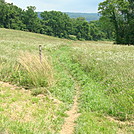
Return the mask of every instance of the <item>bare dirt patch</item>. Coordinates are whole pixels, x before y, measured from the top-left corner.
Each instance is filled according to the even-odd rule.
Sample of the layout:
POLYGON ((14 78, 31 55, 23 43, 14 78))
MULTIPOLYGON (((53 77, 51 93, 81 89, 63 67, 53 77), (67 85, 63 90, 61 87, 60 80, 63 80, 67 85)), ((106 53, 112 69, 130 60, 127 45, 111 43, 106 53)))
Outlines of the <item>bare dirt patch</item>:
POLYGON ((122 121, 118 120, 113 117, 107 116, 106 118, 111 121, 117 123, 121 125, 127 125, 134 126, 134 121, 122 121))
POLYGON ((3 87, 9 87, 14 89, 18 88, 20 88, 15 85, 13 85, 7 82, 4 82, 0 81, 0 85, 3 87))
POLYGON ((16 89, 21 89, 22 91, 29 92, 29 90, 25 90, 24 88, 16 86, 17 85, 13 85, 7 82, 0 81, 0 86, 3 87, 8 87, 13 90, 16 89))
POLYGON ((78 98, 79 92, 79 88, 77 85, 76 90, 77 90, 76 93, 76 97, 75 95, 73 102, 74 100, 74 103, 72 107, 69 111, 66 111, 66 113, 68 117, 66 118, 65 119, 64 126, 63 124, 62 129, 60 133, 61 134, 73 134, 75 125, 75 120, 79 117, 80 113, 78 113, 78 98))

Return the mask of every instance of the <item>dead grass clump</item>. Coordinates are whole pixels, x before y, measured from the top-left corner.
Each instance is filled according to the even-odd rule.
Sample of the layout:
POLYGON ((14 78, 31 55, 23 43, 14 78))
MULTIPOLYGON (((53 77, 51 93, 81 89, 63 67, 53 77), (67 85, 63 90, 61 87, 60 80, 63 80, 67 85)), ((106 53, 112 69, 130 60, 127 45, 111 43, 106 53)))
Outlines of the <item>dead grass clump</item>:
POLYGON ((40 61, 39 56, 36 54, 28 53, 28 52, 26 53, 21 53, 20 56, 18 60, 20 64, 21 65, 23 70, 26 74, 27 75, 27 79, 29 79, 29 80, 34 86, 43 87, 51 86, 53 82, 54 78, 53 80, 53 74, 51 62, 50 57, 44 56, 43 54, 42 59, 42 61, 40 61))

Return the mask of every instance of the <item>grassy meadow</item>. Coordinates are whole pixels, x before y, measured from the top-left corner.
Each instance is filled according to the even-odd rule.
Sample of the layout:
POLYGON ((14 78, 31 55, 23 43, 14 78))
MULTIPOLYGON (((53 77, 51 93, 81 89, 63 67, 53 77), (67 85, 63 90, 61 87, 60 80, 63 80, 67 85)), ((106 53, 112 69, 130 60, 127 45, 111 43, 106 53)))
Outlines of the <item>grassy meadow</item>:
POLYGON ((78 107, 80 115, 76 121, 76 124, 74 133, 79 134, 134 134, 133 126, 134 116, 133 117, 134 107, 134 47, 132 46, 115 45, 111 42, 77 41, 66 40, 28 32, 16 31, 14 30, 0 29, 0 116, 0 133, 5 134, 5 133, 14 134, 59 134, 66 116, 67 116, 65 112, 70 109, 73 104, 73 98, 76 93, 76 86, 78 83, 80 88, 78 101, 79 105, 78 107), (40 62, 39 55, 38 45, 42 45, 42 62, 40 62))

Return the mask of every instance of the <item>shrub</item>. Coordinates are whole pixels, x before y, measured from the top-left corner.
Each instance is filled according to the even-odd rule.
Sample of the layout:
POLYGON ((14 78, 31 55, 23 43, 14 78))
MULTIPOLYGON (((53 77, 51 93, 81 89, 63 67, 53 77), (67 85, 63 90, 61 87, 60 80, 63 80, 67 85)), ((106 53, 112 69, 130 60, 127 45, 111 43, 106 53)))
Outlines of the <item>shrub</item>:
POLYGON ((78 39, 81 41, 85 41, 85 39, 81 38, 78 39))
POLYGON ((69 35, 69 39, 74 40, 76 41, 77 39, 78 38, 74 35, 69 35))
POLYGON ((42 94, 45 95, 47 92, 46 88, 34 88, 33 90, 32 88, 32 93, 31 94, 35 96, 40 95, 38 94, 42 94))

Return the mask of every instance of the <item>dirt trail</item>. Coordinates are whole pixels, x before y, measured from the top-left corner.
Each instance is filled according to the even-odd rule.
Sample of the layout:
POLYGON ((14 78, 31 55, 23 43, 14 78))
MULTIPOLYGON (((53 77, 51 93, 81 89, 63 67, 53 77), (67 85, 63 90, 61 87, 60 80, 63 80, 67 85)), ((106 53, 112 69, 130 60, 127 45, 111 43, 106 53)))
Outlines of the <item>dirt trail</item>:
POLYGON ((113 117, 107 116, 106 118, 110 121, 117 123, 121 125, 127 125, 134 126, 134 121, 122 121, 118 120, 113 117))
POLYGON ((19 88, 23 89, 24 89, 24 88, 16 86, 17 85, 13 85, 7 82, 0 81, 0 85, 3 87, 8 87, 12 89, 19 89, 17 88, 21 89, 19 88))
POLYGON ((80 114, 76 112, 78 112, 78 98, 79 92, 79 88, 77 85, 76 90, 76 97, 75 95, 73 102, 74 100, 74 103, 71 109, 65 113, 69 116, 65 118, 65 121, 63 126, 62 127, 62 131, 61 129, 60 134, 73 134, 75 125, 75 121, 78 117, 80 114))
POLYGON ((30 93, 30 91, 28 90, 26 90, 22 87, 18 87, 20 86, 13 85, 7 82, 0 81, 0 86, 3 87, 7 87, 13 90, 18 89, 22 89, 20 91, 28 93, 30 93))

